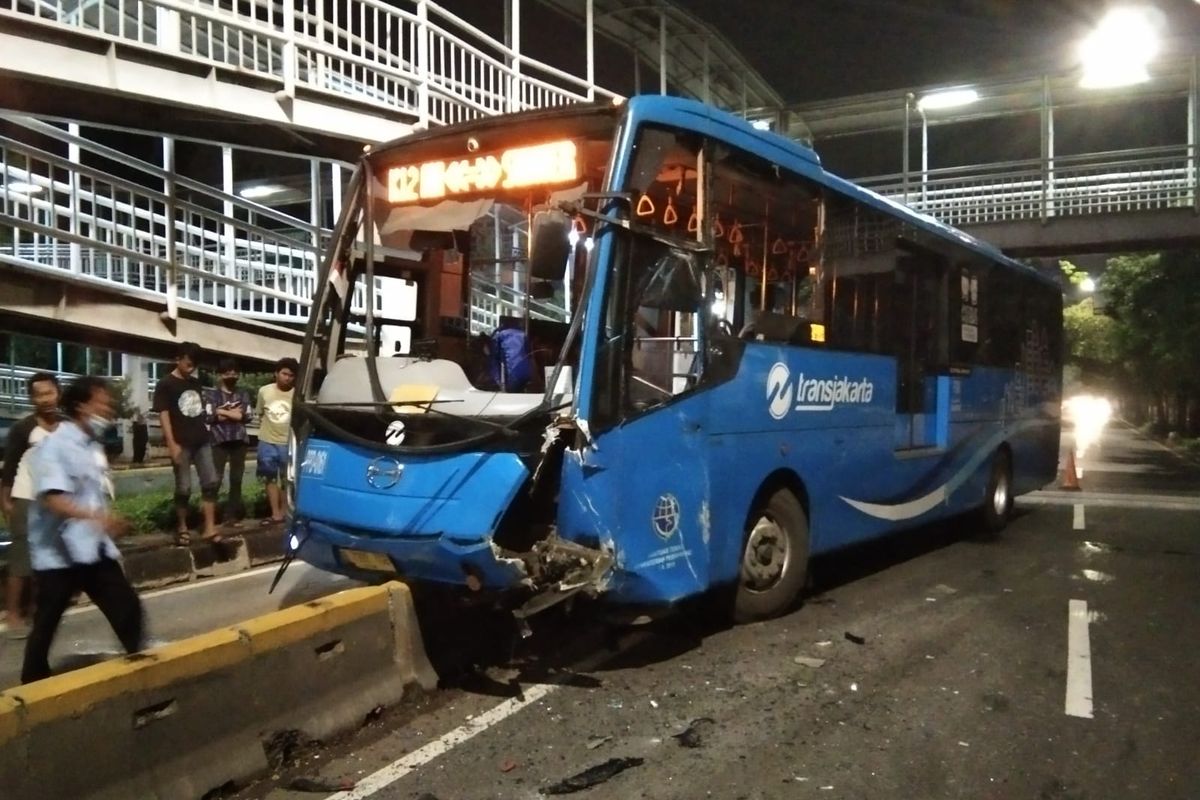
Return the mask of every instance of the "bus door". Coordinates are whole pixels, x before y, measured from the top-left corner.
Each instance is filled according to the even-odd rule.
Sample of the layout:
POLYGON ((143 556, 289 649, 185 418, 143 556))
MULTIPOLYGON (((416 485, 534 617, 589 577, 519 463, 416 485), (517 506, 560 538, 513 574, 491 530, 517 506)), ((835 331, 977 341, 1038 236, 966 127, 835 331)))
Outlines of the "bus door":
POLYGON ((670 600, 706 588, 708 580, 708 392, 698 392, 702 368, 700 264, 696 255, 641 241, 631 261, 636 265, 621 292, 614 292, 606 352, 613 369, 607 378, 601 377, 597 391, 611 426, 596 435, 596 448, 585 455, 585 470, 593 475, 592 486, 604 485, 604 492, 589 492, 594 502, 608 502, 596 511, 616 523, 612 528, 620 531, 618 563, 638 579, 621 594, 629 601, 670 600))
POLYGON ((922 248, 907 246, 897 261, 894 301, 894 336, 897 360, 896 427, 895 446, 897 450, 945 447, 948 443, 949 423, 949 379, 945 376, 947 361, 947 342, 944 299, 947 264, 944 258, 922 248))

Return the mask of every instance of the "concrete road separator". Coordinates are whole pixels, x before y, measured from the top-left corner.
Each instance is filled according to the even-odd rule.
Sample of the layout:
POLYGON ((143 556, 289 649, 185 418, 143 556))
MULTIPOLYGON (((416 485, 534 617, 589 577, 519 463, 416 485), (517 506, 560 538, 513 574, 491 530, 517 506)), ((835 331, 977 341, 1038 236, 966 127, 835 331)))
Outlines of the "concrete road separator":
POLYGON ((375 708, 394 704, 415 687, 433 689, 438 681, 426 656, 409 589, 395 581, 384 586, 356 588, 169 645, 0 692, 0 785, 5 796, 34 800, 68 797, 101 800, 197 798, 230 782, 241 782, 268 770, 267 743, 290 731, 316 741, 358 727, 375 708))

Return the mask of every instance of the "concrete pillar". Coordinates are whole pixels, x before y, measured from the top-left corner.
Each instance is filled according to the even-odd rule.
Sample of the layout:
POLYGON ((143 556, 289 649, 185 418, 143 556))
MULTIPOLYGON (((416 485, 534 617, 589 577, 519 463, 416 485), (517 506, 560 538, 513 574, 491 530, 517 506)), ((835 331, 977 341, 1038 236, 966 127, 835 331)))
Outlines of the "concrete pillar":
POLYGON ((128 387, 131 405, 144 413, 148 410, 149 406, 148 373, 146 367, 146 359, 142 357, 123 353, 121 357, 122 361, 122 373, 128 387))
MULTIPOLYGON (((71 234, 80 235, 79 220, 79 186, 78 171, 72 170, 70 174, 70 201, 71 215, 69 224, 71 234)), ((82 273, 82 254, 81 245, 77 242, 71 242, 69 246, 70 266, 71 272, 76 275, 82 273)), ((68 146, 68 159, 72 164, 77 165, 81 163, 81 157, 80 146, 73 141, 68 146)), ((70 136, 80 137, 80 126, 76 123, 69 123, 68 130, 70 136)), ((119 246, 124 246, 123 242, 113 242, 119 246)))
MULTIPOLYGON (((234 205, 232 198, 234 191, 233 149, 229 146, 222 146, 222 191, 230 197, 223 201, 223 214, 228 219, 232 219, 234 214, 234 205)), ((237 278, 236 261, 236 231, 233 223, 225 222, 223 233, 223 274, 225 278, 232 280, 237 278)), ((223 285, 223 307, 231 310, 236 308, 236 294, 232 285, 227 284, 223 285)))

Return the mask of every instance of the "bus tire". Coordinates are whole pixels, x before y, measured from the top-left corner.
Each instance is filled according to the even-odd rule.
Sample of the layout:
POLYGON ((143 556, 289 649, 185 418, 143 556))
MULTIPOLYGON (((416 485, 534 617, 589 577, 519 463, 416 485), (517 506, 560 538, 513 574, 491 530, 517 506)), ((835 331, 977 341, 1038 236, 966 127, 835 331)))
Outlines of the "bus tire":
POLYGON ((783 613, 793 605, 806 581, 809 550, 809 536, 807 518, 801 505, 793 493, 785 489, 778 489, 750 514, 740 564, 733 616, 735 622, 742 623, 769 618, 783 613))
POLYGON ((996 453, 992 461, 989 478, 983 504, 980 510, 980 515, 985 528, 991 534, 997 534, 1005 528, 1011 514, 1013 504, 1011 459, 1006 451, 1001 450, 996 453))

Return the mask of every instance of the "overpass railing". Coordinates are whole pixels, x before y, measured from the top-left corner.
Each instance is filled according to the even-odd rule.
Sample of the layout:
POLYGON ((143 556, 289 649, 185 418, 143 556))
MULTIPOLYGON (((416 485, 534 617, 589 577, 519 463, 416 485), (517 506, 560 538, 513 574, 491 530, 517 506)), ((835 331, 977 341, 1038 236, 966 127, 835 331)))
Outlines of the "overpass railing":
POLYGON ((471 280, 468 314, 469 329, 471 334, 488 333, 497 329, 502 317, 507 316, 522 318, 528 315, 530 318, 563 322, 567 320, 566 309, 554 303, 532 298, 524 291, 473 273, 471 280))
POLYGON ((331 233, 296 218, 194 181, 33 119, 8 118, 32 132, 80 148, 89 162, 110 161, 118 174, 72 160, 8 136, 0 136, 0 225, 3 229, 0 261, 150 297, 171 304, 184 303, 272 322, 304 322, 314 292, 320 245, 331 233))
POLYGON ((615 95, 585 80, 538 61, 526 58, 430 0, 223 0, 0 0, 0 15, 52 28, 65 29, 96 39, 252 76, 293 97, 298 88, 332 98, 362 103, 415 117, 419 124, 446 124, 507 111, 562 105, 615 95))
POLYGON ((1194 146, 1180 145, 1138 150, 1079 155, 930 170, 924 173, 887 175, 858 179, 856 183, 947 223, 958 227, 986 223, 1031 220, 1047 221, 1054 218, 1181 208, 1198 209, 1196 152, 1194 146))

